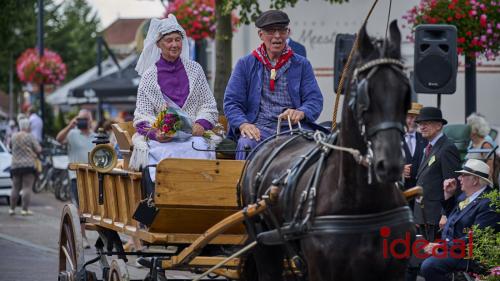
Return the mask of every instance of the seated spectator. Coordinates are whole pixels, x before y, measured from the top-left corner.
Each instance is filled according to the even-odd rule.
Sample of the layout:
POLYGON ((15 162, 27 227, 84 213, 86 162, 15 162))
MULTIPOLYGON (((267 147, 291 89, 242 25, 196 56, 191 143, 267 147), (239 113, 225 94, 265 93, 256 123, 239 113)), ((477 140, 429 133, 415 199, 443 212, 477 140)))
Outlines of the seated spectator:
MULTIPOLYGON (((464 245, 468 244, 467 232, 473 225, 477 225, 481 228, 492 227, 497 233, 500 229, 500 216, 490 204, 490 200, 481 196, 492 190, 491 186, 491 182, 488 178, 489 170, 489 166, 480 160, 474 159, 469 159, 465 164, 462 170, 456 172, 461 174, 459 177, 462 193, 456 198, 457 181, 454 179, 446 179, 443 184, 444 196, 443 207, 448 218, 442 233, 442 240, 446 243, 446 247, 438 243, 429 243, 425 248, 426 254, 433 254, 433 247, 444 248, 450 251, 453 245, 458 245, 458 240, 462 240, 464 245)), ((453 272, 466 270, 469 265, 470 259, 459 258, 448 253, 439 257, 435 256, 431 256, 423 261, 421 268, 421 273, 425 278, 426 281, 443 281, 448 280, 448 274, 453 272)), ((467 255, 462 253, 464 257, 467 255)))
MULTIPOLYGON (((215 159, 215 152, 198 151, 192 148, 192 142, 197 148, 208 149, 208 144, 202 137, 205 131, 212 129, 218 118, 218 113, 214 96, 211 91, 201 66, 196 62, 189 59, 186 34, 173 15, 169 15, 166 19, 153 19, 150 24, 143 51, 135 68, 141 77, 138 89, 137 100, 133 123, 136 131, 132 138, 134 146, 129 167, 134 170, 139 170, 149 164, 155 164, 165 158, 182 158, 215 159), (192 123, 192 135, 186 139, 173 141, 171 137, 152 127, 158 115, 166 107, 172 108, 184 114, 192 123)), ((150 171, 151 178, 154 182, 154 171, 150 171)))
MULTIPOLYGON (((277 129, 278 119, 288 120, 288 117, 295 126, 299 121, 303 127, 307 127, 319 117, 323 106, 323 98, 310 63, 305 57, 296 54, 287 43, 290 30, 288 15, 282 11, 270 10, 261 14, 255 23, 258 29, 258 35, 262 42, 255 50, 238 61, 231 76, 226 89, 224 99, 224 111, 230 127, 228 136, 238 141, 236 159, 246 159, 246 152, 241 152, 249 148, 253 148, 262 140, 276 133, 277 129)), ((283 122, 284 128, 288 128, 287 122, 283 122)))
MULTIPOLYGON (((478 114, 474 113, 467 118, 467 123, 471 128, 471 132, 470 136, 471 140, 468 146, 468 152, 465 158, 468 159, 476 159, 485 160, 489 153, 479 153, 469 152, 470 150, 475 149, 491 149, 496 145, 489 135, 488 135, 491 129, 488 123, 484 117, 478 114)), ((493 172, 493 158, 489 158, 487 162, 490 168, 490 171, 493 172)), ((489 176, 491 177, 491 173, 489 176)))

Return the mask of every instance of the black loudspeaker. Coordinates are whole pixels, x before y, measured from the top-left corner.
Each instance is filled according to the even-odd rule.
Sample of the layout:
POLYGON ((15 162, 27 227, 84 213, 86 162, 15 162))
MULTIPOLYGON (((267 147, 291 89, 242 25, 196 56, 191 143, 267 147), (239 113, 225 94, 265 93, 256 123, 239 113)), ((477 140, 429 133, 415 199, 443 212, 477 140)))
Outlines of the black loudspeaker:
MULTIPOLYGON (((355 34, 338 34, 335 41, 334 58, 334 91, 337 92, 338 87, 343 70, 346 63, 355 40, 355 34)), ((344 82, 344 90, 346 86, 346 82, 344 82)))
POLYGON ((414 59, 414 80, 413 78, 415 92, 419 93, 446 94, 453 94, 456 90, 456 82, 458 62, 457 49, 457 30, 455 26, 451 25, 418 25, 415 30, 414 59))

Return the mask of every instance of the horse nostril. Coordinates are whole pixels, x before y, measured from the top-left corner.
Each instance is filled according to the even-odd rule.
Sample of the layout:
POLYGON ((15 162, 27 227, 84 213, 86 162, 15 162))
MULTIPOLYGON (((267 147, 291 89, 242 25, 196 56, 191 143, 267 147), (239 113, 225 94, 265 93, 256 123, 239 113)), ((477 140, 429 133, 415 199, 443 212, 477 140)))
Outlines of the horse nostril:
POLYGON ((375 169, 377 173, 380 173, 385 172, 385 161, 381 160, 382 161, 377 161, 376 166, 375 164, 375 169))

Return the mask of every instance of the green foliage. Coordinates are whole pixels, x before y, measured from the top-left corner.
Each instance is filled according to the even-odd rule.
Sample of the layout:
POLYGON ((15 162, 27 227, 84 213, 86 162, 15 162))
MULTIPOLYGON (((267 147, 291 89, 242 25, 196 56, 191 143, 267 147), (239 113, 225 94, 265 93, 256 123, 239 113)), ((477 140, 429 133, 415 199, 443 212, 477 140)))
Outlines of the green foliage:
MULTIPOLYGON (((482 229, 477 226, 479 225, 475 225, 472 227, 473 235, 473 259, 480 263, 480 264, 488 269, 492 269, 500 264, 500 233, 495 233, 495 229, 488 227, 482 229)), ((485 194, 481 197, 485 198, 489 198, 491 201, 490 205, 494 208, 497 213, 500 213, 500 194, 499 190, 495 189, 495 190, 485 194)), ((494 278, 492 279, 483 279, 486 280, 498 280, 499 276, 489 276, 486 278, 494 278)))
POLYGON ((494 189, 496 190, 487 193, 482 196, 489 199, 490 199, 491 203, 489 204, 496 209, 494 210, 498 213, 500 213, 500 192, 498 189, 494 189))
MULTIPOLYGON (((2 46, 0 49, 0 90, 8 92, 9 66, 15 70, 15 59, 26 49, 30 47, 34 47, 36 40, 36 16, 35 12, 36 0, 25 1, 11 0, 0 1, 0 42, 2 42, 2 46)), ((20 83, 15 79, 17 83, 15 89, 20 90, 20 83)))
POLYGON ((473 259, 477 260, 481 264, 488 268, 492 268, 500 264, 500 233, 495 233, 494 229, 490 227, 485 228, 481 229, 476 225, 472 226, 473 236, 474 234, 473 241, 474 248, 473 251, 473 259))
MULTIPOLYGON (((224 12, 229 13, 236 9, 240 9, 240 22, 244 24, 249 24, 254 21, 262 12, 258 0, 222 0, 224 7, 224 12)), ((271 0, 270 4, 269 9, 275 9, 279 10, 284 8, 288 6, 294 7, 298 0, 271 0)), ((348 0, 323 0, 332 3, 341 3, 348 2, 348 0)))
POLYGON ((96 56, 96 41, 97 29, 100 21, 96 14, 86 2, 85 0, 74 0, 70 1, 65 1, 59 8, 60 12, 58 16, 53 19, 54 27, 47 32, 46 46, 50 49, 54 50, 60 55, 67 66, 68 71, 66 81, 70 80, 87 70, 95 64, 96 56))

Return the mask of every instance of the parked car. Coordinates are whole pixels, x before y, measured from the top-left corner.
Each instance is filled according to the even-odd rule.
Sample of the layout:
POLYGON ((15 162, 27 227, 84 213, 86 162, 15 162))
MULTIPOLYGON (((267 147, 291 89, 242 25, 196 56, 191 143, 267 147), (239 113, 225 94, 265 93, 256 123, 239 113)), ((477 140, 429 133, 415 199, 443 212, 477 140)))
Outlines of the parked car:
POLYGON ((4 144, 0 140, 0 197, 3 197, 7 199, 7 203, 9 204, 12 185, 12 181, 10 177, 10 170, 12 158, 11 154, 8 151, 4 144))

